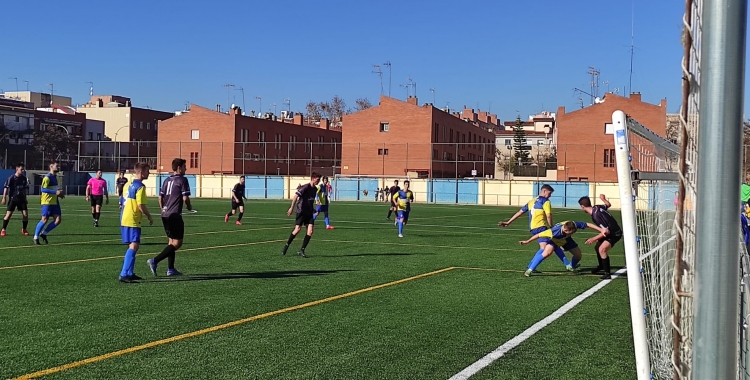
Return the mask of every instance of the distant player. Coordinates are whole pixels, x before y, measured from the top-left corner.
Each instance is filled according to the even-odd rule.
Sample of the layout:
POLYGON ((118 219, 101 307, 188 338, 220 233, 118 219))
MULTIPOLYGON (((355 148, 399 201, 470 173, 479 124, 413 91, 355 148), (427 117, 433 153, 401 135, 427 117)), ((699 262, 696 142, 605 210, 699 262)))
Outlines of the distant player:
POLYGON ((169 240, 168 244, 159 255, 154 258, 147 261, 150 269, 153 275, 157 276, 157 264, 167 258, 168 264, 167 276, 178 276, 182 274, 174 268, 176 252, 182 245, 184 237, 184 223, 182 217, 183 204, 188 210, 192 210, 191 203, 189 197, 191 194, 188 181, 184 176, 186 169, 186 160, 179 158, 175 158, 172 162, 172 169, 174 174, 165 180, 162 185, 159 195, 158 200, 161 210, 161 215, 165 233, 169 240))
POLYGON ((119 200, 119 205, 120 209, 122 209, 125 201, 124 194, 125 185, 128 183, 128 179, 125 176, 125 171, 120 171, 119 176, 116 181, 116 195, 118 196, 119 200))
POLYGON ((47 235, 54 229, 61 224, 61 209, 59 200, 64 198, 64 192, 58 188, 57 174, 59 171, 59 166, 57 162, 53 161, 49 166, 49 172, 42 179, 40 200, 41 206, 41 219, 36 227, 33 239, 35 244, 40 245, 39 237, 48 245, 47 235), (50 217, 53 217, 53 222, 45 227, 50 217))
POLYGON ((387 218, 386 219, 390 221, 390 217, 393 212, 397 210, 397 206, 394 202, 393 195, 394 195, 401 190, 399 186, 399 181, 395 180, 393 186, 389 188, 391 189, 386 188, 385 191, 385 195, 389 202, 390 200, 390 206, 387 218))
POLYGON ((291 205, 286 215, 289 216, 296 210, 295 226, 289 237, 287 242, 282 250, 282 255, 285 255, 290 245, 303 226, 307 226, 307 232, 298 255, 302 257, 306 257, 305 250, 314 231, 314 206, 318 191, 317 186, 320 181, 321 175, 317 173, 313 172, 311 176, 310 182, 297 189, 295 194, 292 199, 291 205))
POLYGON ((559 256, 564 255, 564 251, 570 251, 573 255, 573 260, 572 265, 565 267, 572 271, 574 267, 577 267, 582 257, 581 251, 577 244, 570 236, 581 229, 591 228, 603 233, 602 228, 590 223, 571 221, 564 221, 556 225, 549 229, 539 232, 527 240, 518 242, 522 245, 526 245, 535 240, 546 238, 547 242, 544 247, 539 249, 531 261, 524 275, 528 277, 535 271, 540 263, 554 252, 559 256))
POLYGON ((235 214, 236 211, 239 210, 238 218, 235 224, 238 225, 242 225, 241 219, 242 219, 244 212, 245 186, 245 177, 240 175, 239 183, 235 184, 231 192, 231 211, 225 215, 225 223, 229 221, 230 216, 235 214))
POLYGON ((317 204, 316 210, 313 216, 313 221, 318 217, 319 213, 324 212, 324 219, 326 226, 326 230, 332 230, 335 228, 330 225, 329 214, 330 190, 331 188, 328 181, 328 177, 326 176, 322 178, 322 184, 318 185, 317 196, 317 204))
MULTIPOLYGON (((550 185, 546 184, 541 187, 540 192, 538 197, 529 201, 515 214, 508 220, 497 224, 502 227, 507 227, 522 215, 527 212, 529 217, 529 222, 528 226, 530 234, 533 236, 553 226, 551 203, 548 199, 552 196, 554 189, 550 185)), ((562 251, 553 251, 563 263, 569 271, 574 269, 562 251)), ((541 251, 550 239, 543 237, 537 240, 541 251)))
POLYGON ((411 204, 414 200, 413 193, 409 189, 410 185, 410 181, 404 181, 404 188, 396 192, 393 196, 393 201, 396 205, 397 211, 398 238, 403 238, 403 227, 408 221, 411 204))
POLYGON ((89 179, 85 193, 86 195, 86 201, 90 201, 92 215, 94 222, 94 227, 98 227, 104 197, 106 197, 106 204, 109 203, 107 183, 102 177, 102 171, 100 169, 96 171, 96 177, 89 179))
POLYGON ((129 186, 127 194, 122 194, 125 199, 121 216, 121 228, 122 242, 129 245, 124 257, 123 266, 119 276, 119 282, 128 283, 143 279, 134 273, 134 267, 136 255, 140 244, 142 217, 145 215, 148 220, 150 225, 153 225, 153 219, 147 208, 147 199, 145 187, 142 181, 148 179, 149 175, 149 165, 145 163, 137 163, 134 168, 135 176, 133 183, 129 186))
POLYGON ((28 207, 27 196, 29 187, 27 178, 24 174, 24 164, 19 162, 16 166, 16 172, 5 181, 2 199, 2 204, 7 204, 6 213, 3 222, 2 230, 0 230, 0 236, 6 236, 6 229, 12 215, 15 210, 21 211, 22 215, 22 233, 25 237, 29 235, 27 230, 28 222, 28 207))
POLYGON ((611 279, 609 251, 615 244, 621 240, 623 232, 617 221, 607 210, 612 206, 604 194, 600 194, 600 198, 605 204, 593 206, 589 197, 585 196, 580 198, 578 202, 584 212, 590 215, 594 224, 597 225, 603 229, 600 234, 587 240, 586 244, 596 243, 595 248, 599 264, 591 273, 604 275, 600 279, 611 279))

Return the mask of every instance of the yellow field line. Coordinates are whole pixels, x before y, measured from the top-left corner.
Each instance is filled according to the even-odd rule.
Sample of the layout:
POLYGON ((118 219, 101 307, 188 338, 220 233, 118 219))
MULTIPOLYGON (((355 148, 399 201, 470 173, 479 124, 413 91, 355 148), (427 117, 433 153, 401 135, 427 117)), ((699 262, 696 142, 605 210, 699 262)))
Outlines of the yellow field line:
MULTIPOLYGON (((116 259, 123 259, 123 254, 118 256, 113 256, 94 258, 44 263, 28 264, 4 267, 0 267, 0 270, 18 269, 23 268, 48 266, 57 265, 77 263, 116 259)), ((282 242, 286 240, 282 239, 279 239, 277 240, 263 241, 257 242, 243 243, 205 247, 201 247, 182 249, 179 250, 180 253, 185 252, 212 249, 227 248, 234 247, 255 245, 282 242)), ((157 255, 158 253, 140 253, 135 256, 144 256, 157 255)))
MULTIPOLYGON (((289 229, 289 226, 281 226, 277 227, 257 228, 231 230, 200 232, 186 234, 187 237, 198 235, 203 235, 218 234, 238 232, 246 232, 267 230, 280 229, 289 229)), ((69 245, 75 245, 90 244, 108 242, 121 241, 121 239, 108 239, 104 240, 96 240, 72 242, 57 243, 42 245, 42 247, 69 245)), ((25 248, 36 248, 41 247, 36 245, 29 245, 27 246, 18 246, 0 247, 0 250, 18 249, 25 248)), ((162 239, 166 240, 166 237, 160 234, 156 236, 142 236, 140 240, 149 239, 162 239)))
POLYGON ((63 365, 39 371, 21 376, 15 379, 31 379, 60 372, 81 366, 98 362, 127 354, 194 337, 262 319, 281 314, 325 303, 400 284, 410 281, 457 269, 453 267, 446 268, 410 277, 395 281, 350 292, 269 312, 192 332, 179 335, 168 338, 97 356, 63 365))

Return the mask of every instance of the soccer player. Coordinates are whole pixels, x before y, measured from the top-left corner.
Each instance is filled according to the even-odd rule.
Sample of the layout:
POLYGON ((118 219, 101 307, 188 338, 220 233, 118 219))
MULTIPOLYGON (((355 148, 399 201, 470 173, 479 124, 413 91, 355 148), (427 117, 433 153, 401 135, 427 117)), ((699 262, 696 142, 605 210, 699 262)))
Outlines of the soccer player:
POLYGON ((602 228, 600 234, 587 240, 585 244, 591 244, 596 243, 595 247, 599 264, 592 272, 594 274, 603 274, 601 278, 602 280, 611 278, 610 265, 610 259, 607 252, 622 238, 623 231, 616 220, 607 210, 611 207, 611 203, 607 200, 605 195, 601 193, 600 198, 605 205, 597 205, 593 206, 588 196, 581 197, 578 202, 584 212, 590 215, 594 224, 602 228))
POLYGON ((404 181, 404 188, 396 192, 393 196, 393 203, 395 203, 397 208, 397 215, 398 237, 403 239, 403 227, 408 221, 411 203, 414 199, 413 193, 409 189, 410 185, 410 181, 404 181))
POLYGON ((147 200, 145 186, 142 181, 148 179, 149 175, 149 165, 145 163, 137 163, 134 168, 135 178, 128 190, 127 194, 122 194, 125 199, 121 216, 121 232, 123 244, 128 244, 128 248, 125 254, 124 259, 123 266, 119 276, 119 282, 128 283, 143 279, 134 273, 134 265, 136 256, 140 243, 142 218, 145 215, 148 220, 150 225, 153 225, 153 219, 147 207, 147 200))
POLYGON ((49 164, 49 172, 42 178, 40 204, 41 202, 41 219, 36 228, 33 240, 36 245, 40 245, 39 237, 48 245, 47 235, 54 229, 61 224, 61 209, 59 200, 64 198, 64 192, 58 188, 57 174, 59 171, 59 164, 54 161, 49 164), (50 217, 53 217, 53 222, 45 227, 50 217))
POLYGON ((102 204, 105 196, 107 205, 109 203, 107 183, 102 177, 102 170, 98 169, 96 172, 96 177, 89 179, 85 193, 86 195, 86 201, 90 201, 92 215, 94 222, 94 228, 99 226, 98 222, 100 217, 102 204))
POLYGON ((388 202, 389 200, 390 202, 390 206, 387 218, 386 219, 390 221, 390 217, 393 212, 397 210, 397 206, 394 202, 393 195, 394 195, 401 190, 399 186, 399 181, 395 180, 393 186, 389 188, 391 189, 386 188, 385 191, 385 196, 388 202))
POLYGON ((324 219, 326 226, 326 230, 332 230, 335 228, 330 225, 329 215, 328 211, 330 198, 330 188, 327 175, 322 178, 322 183, 318 187, 317 194, 317 198, 318 205, 313 216, 313 220, 315 220, 320 212, 324 212, 324 219))
POLYGON ((188 181, 184 176, 186 169, 186 160, 179 158, 175 158, 172 162, 173 175, 166 179, 162 185, 159 195, 158 200, 161 210, 162 221, 166 235, 169 240, 168 244, 159 255, 154 258, 147 261, 150 269, 153 275, 157 276, 157 264, 167 258, 168 264, 167 276, 179 276, 182 274, 174 268, 176 251, 182 246, 184 237, 184 223, 182 217, 183 204, 188 210, 192 210, 191 203, 189 197, 191 194, 188 181))
MULTIPOLYGON (((553 226, 551 203, 549 199, 555 190, 550 185, 546 184, 541 187, 540 192, 538 197, 529 201, 515 214, 508 220, 497 224, 502 227, 507 227, 522 215, 528 212, 529 220, 529 231, 532 236, 550 228, 553 226)), ((569 271, 574 269, 561 250, 555 250, 554 252, 563 263, 569 271)), ((541 251, 550 239, 543 237, 537 240, 541 251)))
POLYGON ((16 172, 7 179, 4 185, 2 200, 2 204, 7 204, 6 214, 3 220, 2 230, 0 230, 0 236, 6 236, 6 231, 10 218, 15 210, 21 211, 22 215, 22 233, 25 237, 29 235, 27 230, 28 222, 28 209, 27 205, 28 181, 24 174, 24 164, 19 162, 16 166, 16 172), (8 202, 8 195, 10 198, 8 202))
POLYGON ((296 208, 296 213, 295 226, 289 237, 287 242, 282 250, 282 255, 285 255, 290 245, 303 226, 307 226, 307 232, 298 255, 302 257, 306 257, 305 250, 314 231, 314 206, 318 191, 317 186, 320 181, 321 175, 315 172, 312 172, 310 182, 299 188, 297 190, 292 199, 291 205, 287 213, 289 217, 296 208))
POLYGON ((570 251, 573 255, 573 261, 571 265, 566 265, 566 269, 573 271, 580 261, 582 257, 581 251, 577 244, 570 236, 580 229, 592 228, 600 232, 604 231, 602 228, 590 223, 571 221, 565 221, 555 225, 551 229, 547 229, 536 234, 529 239, 524 241, 518 241, 522 245, 528 244, 532 241, 539 239, 546 238, 547 242, 544 247, 539 249, 533 258, 523 276, 529 277, 536 269, 541 262, 555 252, 557 256, 564 255, 564 250, 570 251))
POLYGON ((235 214, 236 210, 239 209, 238 219, 235 224, 238 225, 242 225, 241 220, 243 216, 244 212, 245 186, 245 177, 240 175, 239 182, 233 188, 231 194, 231 209, 230 213, 225 214, 225 223, 228 222, 230 216, 235 214))
POLYGON ((125 176, 125 171, 120 171, 119 176, 116 181, 116 194, 119 198, 119 205, 120 209, 122 209, 124 204, 125 199, 124 196, 124 188, 127 183, 128 183, 128 179, 125 176))

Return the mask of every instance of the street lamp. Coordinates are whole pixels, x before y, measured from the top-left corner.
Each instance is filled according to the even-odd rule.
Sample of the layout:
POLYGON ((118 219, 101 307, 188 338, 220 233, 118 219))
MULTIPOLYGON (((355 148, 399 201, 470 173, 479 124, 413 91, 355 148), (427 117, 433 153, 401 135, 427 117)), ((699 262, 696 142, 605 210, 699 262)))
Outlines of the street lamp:
POLYGON ((117 169, 118 173, 120 172, 121 156, 121 144, 117 141, 117 136, 120 130, 124 128, 128 128, 129 126, 130 125, 126 125, 121 127, 116 131, 115 136, 115 142, 117 145, 118 150, 117 155, 117 169))

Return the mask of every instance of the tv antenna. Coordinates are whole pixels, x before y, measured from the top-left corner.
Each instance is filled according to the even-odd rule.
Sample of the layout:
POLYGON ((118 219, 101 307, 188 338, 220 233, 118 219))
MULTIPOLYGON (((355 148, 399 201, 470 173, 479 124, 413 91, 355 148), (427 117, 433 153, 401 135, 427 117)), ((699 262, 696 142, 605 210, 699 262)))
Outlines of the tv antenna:
POLYGON ((384 94, 383 84, 382 75, 383 74, 381 69, 380 66, 381 65, 376 64, 372 66, 376 69, 375 70, 371 72, 374 73, 378 74, 380 80, 381 94, 381 95, 384 94))
MULTIPOLYGON (((593 105, 595 96, 591 93, 584 91, 578 88, 574 88, 573 91, 574 91, 574 95, 578 95, 583 94, 590 96, 592 100, 591 105, 592 103, 593 105)), ((581 97, 579 96, 578 100, 579 99, 581 103, 581 108, 583 108, 583 101, 581 97)))
MULTIPOLYGON (((231 91, 230 88, 232 89, 236 86, 233 84, 224 84, 223 87, 227 88, 227 110, 231 109, 230 108, 230 95, 231 91)), ((229 112, 228 110, 227 112, 229 112)))
POLYGON ((433 107, 435 103, 435 88, 433 87, 429 89, 433 96, 433 107))
MULTIPOLYGON (((416 88, 416 82, 415 82, 409 77, 406 79, 411 83, 409 84, 413 89, 413 94, 416 98, 417 95, 416 88)), ((407 96, 408 98, 408 95, 407 96)))
POLYGON ((392 80, 391 82, 392 74, 392 70, 391 63, 390 61, 386 61, 383 65, 388 67, 389 73, 389 90, 388 95, 390 98, 391 94, 391 86, 392 80))
POLYGON ((600 71, 594 67, 590 65, 588 73, 591 77, 591 83, 590 81, 591 90, 591 94, 589 94, 591 97, 591 103, 594 104, 594 99, 598 97, 599 85, 599 79, 600 71))

